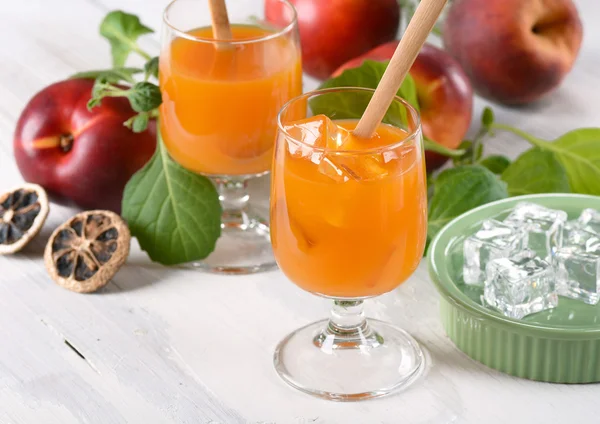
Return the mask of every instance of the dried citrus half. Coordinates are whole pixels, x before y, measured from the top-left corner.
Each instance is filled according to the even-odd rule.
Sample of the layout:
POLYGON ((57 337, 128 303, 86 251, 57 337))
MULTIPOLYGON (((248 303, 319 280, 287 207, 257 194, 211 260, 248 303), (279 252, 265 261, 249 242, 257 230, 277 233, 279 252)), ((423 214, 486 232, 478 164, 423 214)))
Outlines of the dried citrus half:
POLYGON ((0 254, 9 254, 14 253, 22 249, 41 229, 47 217, 49 209, 49 204, 45 190, 41 186, 34 184, 25 184, 10 191, 0 195, 0 254))
POLYGON ((55 282, 63 287, 76 292, 85 293, 92 292, 106 285, 127 259, 130 247, 130 232, 126 224, 120 216, 110 211, 94 210, 80 213, 74 216, 55 230, 51 236, 46 247, 44 256, 46 267, 51 277, 55 282))

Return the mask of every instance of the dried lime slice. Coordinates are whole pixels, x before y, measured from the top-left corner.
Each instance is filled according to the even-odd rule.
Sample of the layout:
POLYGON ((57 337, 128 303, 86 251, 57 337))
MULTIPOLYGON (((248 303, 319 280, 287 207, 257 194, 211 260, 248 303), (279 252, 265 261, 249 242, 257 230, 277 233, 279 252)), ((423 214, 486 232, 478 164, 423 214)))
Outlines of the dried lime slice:
POLYGON ((107 284, 125 262, 129 253, 131 236, 128 227, 122 218, 113 212, 101 210, 81 212, 74 216, 54 231, 47 244, 44 255, 46 267, 51 277, 55 282, 63 287, 76 292, 85 293, 92 292, 107 284))
POLYGON ((0 254, 9 254, 14 253, 22 249, 32 238, 36 236, 42 227, 47 217, 49 209, 48 199, 45 191, 41 186, 34 184, 25 184, 1 195, 0 196, 0 254))

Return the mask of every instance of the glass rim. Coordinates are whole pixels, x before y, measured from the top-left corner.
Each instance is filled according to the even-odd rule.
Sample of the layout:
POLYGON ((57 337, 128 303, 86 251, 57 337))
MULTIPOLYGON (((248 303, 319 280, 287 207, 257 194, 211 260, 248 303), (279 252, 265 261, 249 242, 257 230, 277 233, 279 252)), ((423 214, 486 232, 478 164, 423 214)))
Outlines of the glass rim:
POLYGON ((324 147, 316 147, 300 140, 290 134, 285 128, 282 122, 282 114, 294 103, 302 99, 307 99, 315 96, 339 92, 365 92, 374 93, 376 89, 360 87, 335 87, 329 88, 319 89, 307 92, 290 100, 282 107, 277 116, 278 131, 282 132, 286 137, 303 146, 309 147, 313 151, 327 153, 350 154, 354 155, 379 153, 397 148, 413 140, 422 132, 420 115, 415 108, 402 98, 396 95, 392 100, 401 103, 413 117, 415 122, 415 129, 410 131, 407 136, 401 140, 381 146, 366 149, 356 150, 335 149, 324 147))
MULTIPOLYGON (((211 43, 220 42, 235 45, 241 45, 257 43, 275 39, 292 31, 297 26, 297 12, 295 8, 289 0, 276 0, 284 4, 292 11, 292 18, 289 24, 279 30, 264 36, 241 40, 209 38, 193 36, 184 30, 177 28, 169 19, 168 15, 171 8, 177 3, 184 0, 171 0, 165 8, 162 15, 163 22, 167 27, 179 37, 193 41, 203 43, 211 43)), ((235 22, 231 23, 235 25, 235 22)))

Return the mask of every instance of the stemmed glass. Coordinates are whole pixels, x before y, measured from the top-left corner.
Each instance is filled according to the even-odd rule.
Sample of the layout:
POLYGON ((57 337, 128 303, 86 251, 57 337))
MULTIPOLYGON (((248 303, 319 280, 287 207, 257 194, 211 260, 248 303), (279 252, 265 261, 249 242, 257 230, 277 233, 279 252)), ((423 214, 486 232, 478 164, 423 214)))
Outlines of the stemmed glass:
POLYGON ((315 137, 314 125, 312 134, 299 129, 298 120, 315 115, 324 115, 338 123, 354 124, 363 113, 374 92, 370 89, 339 88, 314 91, 300 96, 287 103, 279 114, 271 187, 271 239, 276 260, 284 274, 302 289, 333 300, 333 308, 329 319, 310 324, 288 335, 277 347, 274 357, 276 370, 285 381, 304 392, 332 400, 360 400, 385 395, 413 382, 422 370, 424 359, 419 345, 408 333, 390 324, 364 317, 363 300, 392 291, 412 274, 422 258, 426 237, 427 218, 426 177, 423 158, 422 135, 418 112, 401 98, 396 97, 389 108, 380 129, 396 135, 381 145, 373 147, 367 142, 348 150, 343 147, 317 147, 306 139, 315 137))
POLYGON ((302 92, 301 58, 295 9, 287 0, 278 0, 282 17, 277 24, 266 24, 262 18, 264 11, 263 3, 244 0, 227 0, 233 40, 218 40, 213 37, 208 0, 174 0, 164 11, 159 77, 163 103, 160 109, 160 133, 165 146, 171 157, 185 168, 211 178, 219 192, 222 209, 222 234, 213 253, 203 261, 195 265, 215 272, 244 273, 267 270, 276 266, 269 241, 269 228, 266 218, 250 207, 247 184, 250 179, 266 174, 270 169, 277 126, 276 115, 284 103, 302 92))

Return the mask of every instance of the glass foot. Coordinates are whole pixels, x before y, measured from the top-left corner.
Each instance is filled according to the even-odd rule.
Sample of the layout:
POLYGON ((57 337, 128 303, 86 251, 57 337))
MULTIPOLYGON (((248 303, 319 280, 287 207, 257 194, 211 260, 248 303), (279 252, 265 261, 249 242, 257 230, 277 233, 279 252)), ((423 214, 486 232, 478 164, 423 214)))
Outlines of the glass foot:
POLYGON ((217 242, 215 250, 204 260, 192 264, 193 267, 200 268, 213 273, 232 274, 245 274, 268 271, 278 268, 273 255, 270 239, 269 227, 265 219, 241 211, 240 216, 232 217, 224 214, 222 220, 222 234, 217 242))
POLYGON ((218 240, 214 251, 204 260, 192 263, 191 266, 215 273, 228 274, 247 274, 272 270, 278 268, 273 255, 270 239, 270 232, 267 218, 262 216, 250 206, 247 190, 247 183, 250 176, 243 176, 236 179, 229 177, 211 177, 218 191, 223 211, 221 218, 221 235, 218 240))
POLYGON ((306 393, 325 399, 337 401, 354 401, 370 399, 387 395, 406 387, 418 379, 424 368, 424 355, 417 342, 406 332, 394 326, 378 320, 371 319, 364 321, 360 329, 353 328, 352 333, 345 333, 343 328, 335 327, 335 323, 330 320, 322 320, 304 327, 290 334, 277 346, 274 356, 275 370, 290 385, 306 393))

